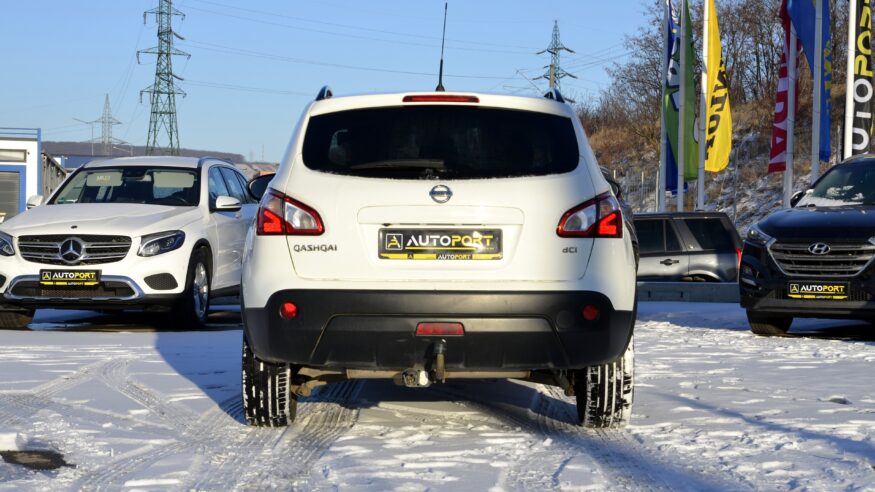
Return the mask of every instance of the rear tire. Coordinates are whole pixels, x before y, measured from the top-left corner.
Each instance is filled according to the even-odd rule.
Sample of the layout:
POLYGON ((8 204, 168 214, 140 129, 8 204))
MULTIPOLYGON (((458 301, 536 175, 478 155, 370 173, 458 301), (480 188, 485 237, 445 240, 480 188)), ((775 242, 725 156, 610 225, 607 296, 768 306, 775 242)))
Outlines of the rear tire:
POLYGON ((243 408, 247 424, 260 427, 284 427, 295 421, 297 406, 297 395, 290 391, 291 368, 289 364, 278 364, 262 361, 253 354, 244 336, 243 345, 242 368, 242 388, 243 408))
POLYGON ((32 320, 34 315, 34 310, 30 310, 28 311, 6 311, 0 312, 0 329, 13 329, 17 330, 26 329, 28 325, 32 320))
POLYGON ((748 310, 747 315, 750 327, 752 332, 758 335, 765 336, 779 336, 786 335, 793 321, 793 316, 769 315, 748 310))
POLYGON ((197 330, 205 328, 209 305, 210 296, 211 274, 208 249, 201 247, 195 250, 192 254, 186 276, 186 287, 180 298, 175 304, 170 313, 172 324, 182 329, 193 329, 197 330))
POLYGON ((574 387, 577 401, 578 423, 586 428, 617 428, 625 426, 630 420, 634 393, 634 351, 633 342, 631 338, 627 348, 619 358, 610 363, 588 367, 575 373, 574 387))

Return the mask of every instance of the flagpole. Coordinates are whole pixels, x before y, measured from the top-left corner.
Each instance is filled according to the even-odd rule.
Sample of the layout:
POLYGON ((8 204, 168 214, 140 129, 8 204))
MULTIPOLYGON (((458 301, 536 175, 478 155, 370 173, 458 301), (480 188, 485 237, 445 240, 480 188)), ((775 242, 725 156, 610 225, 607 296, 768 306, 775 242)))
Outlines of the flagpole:
POLYGON ((678 154, 676 157, 678 175, 677 188, 677 200, 676 211, 681 213, 684 209, 685 160, 686 134, 685 122, 686 88, 686 73, 687 55, 688 47, 686 41, 686 30, 688 26, 686 24, 686 0, 681 0, 680 21, 681 32, 680 33, 680 42, 681 46, 679 74, 680 72, 680 85, 679 92, 680 106, 678 128, 678 154))
POLYGON ((666 90, 666 79, 668 72, 670 52, 669 54, 668 32, 669 20, 668 2, 663 0, 664 5, 663 38, 662 90, 661 109, 660 146, 660 159, 658 177, 657 202, 657 212, 664 212, 666 204, 665 202, 667 159, 667 142, 668 138, 666 124, 665 104, 666 90))
POLYGON ((705 176, 706 147, 707 108, 708 76, 709 22, 711 13, 709 0, 703 1, 703 32, 702 45, 703 49, 702 60, 701 85, 701 92, 699 118, 699 169, 697 183, 697 210, 703 210, 705 203, 705 176))
POLYGON ((822 71, 823 59, 823 17, 822 0, 815 0, 816 19, 815 22, 815 52, 813 57, 815 61, 814 74, 812 120, 811 169, 811 183, 813 184, 819 175, 819 167, 820 159, 819 155, 820 141, 820 127, 822 95, 823 75, 822 71))
POLYGON ((843 159, 850 157, 853 153, 854 114, 854 98, 856 89, 855 84, 855 50, 857 15, 857 4, 856 0, 850 0, 850 7, 848 21, 847 75, 843 144, 843 159))
POLYGON ((783 180, 783 204, 784 208, 790 208, 790 202, 793 192, 795 136, 795 119, 797 99, 796 91, 797 89, 797 66, 798 44, 795 28, 790 22, 790 39, 788 45, 788 101, 787 132, 786 143, 787 147, 783 180))

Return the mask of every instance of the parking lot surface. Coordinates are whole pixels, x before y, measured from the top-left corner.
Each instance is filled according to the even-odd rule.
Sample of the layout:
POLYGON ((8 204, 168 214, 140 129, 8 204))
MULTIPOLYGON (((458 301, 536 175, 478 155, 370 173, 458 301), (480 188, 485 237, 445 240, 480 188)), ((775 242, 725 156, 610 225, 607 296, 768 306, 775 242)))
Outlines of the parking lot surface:
POLYGON ((875 328, 865 323, 807 320, 795 324, 790 337, 762 338, 749 333, 743 312, 734 304, 641 303, 635 339, 637 380, 633 424, 623 431, 586 431, 572 424, 575 405, 556 388, 512 381, 464 381, 422 389, 400 388, 387 381, 355 381, 324 387, 300 403, 298 422, 285 429, 259 429, 243 425, 240 397, 240 323, 238 313, 213 313, 209 331, 164 330, 159 320, 130 316, 108 317, 86 312, 40 311, 28 330, 0 332, 0 451, 55 451, 64 458, 60 468, 40 471, 0 461, 0 490, 44 489, 135 490, 255 490, 264 488, 386 490, 806 490, 875 490, 875 328))

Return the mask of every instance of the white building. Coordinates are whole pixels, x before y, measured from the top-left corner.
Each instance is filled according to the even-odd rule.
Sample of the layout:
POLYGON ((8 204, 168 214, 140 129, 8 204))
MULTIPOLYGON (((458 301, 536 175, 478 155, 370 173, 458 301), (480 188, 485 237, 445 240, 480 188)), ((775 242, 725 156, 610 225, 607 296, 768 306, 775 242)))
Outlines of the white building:
POLYGON ((11 217, 25 210, 27 197, 38 194, 42 188, 41 184, 41 130, 26 128, 0 128, 0 214, 11 217))

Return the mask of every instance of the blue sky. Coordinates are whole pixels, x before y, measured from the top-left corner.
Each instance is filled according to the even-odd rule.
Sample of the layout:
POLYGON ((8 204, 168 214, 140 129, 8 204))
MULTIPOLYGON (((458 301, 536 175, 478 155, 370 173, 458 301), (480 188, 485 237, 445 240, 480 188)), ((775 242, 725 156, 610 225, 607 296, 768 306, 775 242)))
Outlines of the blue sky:
MULTIPOLYGON (((256 159, 279 160, 302 108, 325 83, 338 95, 378 91, 431 90, 436 85, 443 0, 342 0, 292 1, 176 0, 173 5, 186 14, 184 21, 174 17, 174 29, 186 38, 175 46, 192 54, 191 59, 174 58, 174 72, 186 79, 178 84, 189 96, 177 100, 180 141, 184 147, 239 153, 256 159)), ((148 94, 140 104, 139 91, 153 83, 155 56, 143 55, 139 66, 134 53, 157 44, 154 17, 144 25, 142 12, 157 6, 157 0, 20 1, 4 0, 0 26, 4 70, 0 85, 0 127, 43 127, 45 139, 82 141, 91 138, 91 128, 72 119, 94 120, 101 115, 104 94, 109 93, 114 116, 124 124, 114 127, 114 136, 136 144, 145 144, 149 115, 148 94)), ((559 21, 563 43, 577 52, 563 55, 562 66, 580 78, 562 80, 563 92, 579 100, 594 96, 609 80, 603 68, 624 57, 623 35, 633 33, 643 21, 644 4, 638 0, 546 0, 540 1, 458 0, 449 2, 445 72, 446 89, 531 94, 544 91, 546 81, 533 79, 541 74, 550 57, 534 54, 549 45, 554 19, 559 21)))

